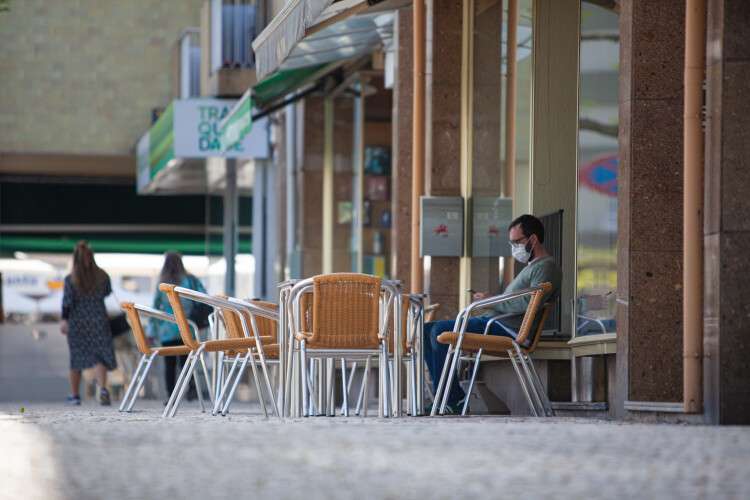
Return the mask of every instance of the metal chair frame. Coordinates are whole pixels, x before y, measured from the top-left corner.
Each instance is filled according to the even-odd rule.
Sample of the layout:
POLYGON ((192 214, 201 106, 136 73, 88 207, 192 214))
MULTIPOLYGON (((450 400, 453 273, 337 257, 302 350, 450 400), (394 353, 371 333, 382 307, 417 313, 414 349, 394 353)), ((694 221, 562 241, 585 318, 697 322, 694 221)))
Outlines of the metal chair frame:
MULTIPOLYGON (((436 393, 435 401, 430 416, 435 416, 438 411, 444 415, 451 387, 444 387, 453 382, 453 376, 447 384, 448 374, 459 373, 461 361, 474 361, 474 366, 467 395, 462 410, 462 415, 466 414, 471 393, 481 359, 483 349, 479 349, 475 357, 462 356, 461 347, 466 331, 466 326, 473 310, 491 307, 496 304, 528 295, 533 295, 526 314, 529 314, 536 301, 540 301, 545 292, 544 288, 546 284, 492 297, 474 302, 460 312, 456 319, 453 330, 460 333, 455 346, 449 343, 449 349, 436 393)), ((528 352, 524 354, 522 348, 515 339, 510 338, 511 348, 507 350, 507 355, 513 366, 532 412, 536 416, 551 416, 555 415, 533 362, 528 352)), ((493 318, 486 326, 483 335, 487 335, 492 324, 498 322, 503 316, 493 318)), ((543 314, 538 330, 543 328, 543 321, 550 306, 546 304, 545 311, 540 310, 537 314, 543 314)), ((527 318, 529 331, 534 318, 527 318)), ((536 331, 537 337, 542 332, 536 331)))
MULTIPOLYGON (((142 352, 140 360, 125 394, 119 407, 119 411, 131 412, 140 391, 145 381, 154 360, 160 355, 164 357, 164 349, 159 347, 154 347, 150 353, 142 352)), ((139 313, 151 317, 177 324, 175 316, 171 314, 145 306, 123 302, 121 305, 125 310, 130 304, 136 312, 136 320, 140 322, 139 313)), ((203 370, 209 392, 209 398, 213 400, 213 392, 204 358, 201 356, 199 357, 203 370)), ((197 389, 198 397, 203 412, 205 412, 205 407, 202 392, 200 388, 198 373, 193 372, 193 376, 197 389)), ((187 320, 190 326, 196 339, 199 339, 199 329, 193 321, 187 320)), ((134 335, 137 335, 135 329, 133 329, 134 335)))
MULTIPOLYGON (((256 356, 260 362, 263 372, 268 395, 271 399, 275 415, 279 416, 273 390, 271 386, 270 380, 263 350, 263 341, 257 334, 257 328, 252 330, 255 342, 253 347, 246 347, 246 342, 236 342, 238 344, 237 350, 246 351, 238 377, 242 374, 249 360, 259 395, 264 418, 268 419, 268 414, 256 362, 256 356)), ((173 288, 176 296, 208 304, 216 308, 221 308, 238 313, 239 318, 244 332, 250 332, 243 310, 252 309, 241 304, 227 300, 220 299, 200 292, 178 286, 173 288)), ((191 352, 180 376, 174 391, 165 409, 163 416, 174 417, 179 406, 181 400, 188 387, 187 381, 194 370, 197 360, 207 347, 207 343, 201 342, 199 347, 191 352)), ((179 304, 172 303, 173 309, 184 312, 179 304)), ((223 400, 225 394, 218 394, 214 402, 223 400)), ((233 340, 242 341, 247 339, 227 339, 223 342, 232 344, 233 340)), ((250 314, 251 322, 254 322, 254 316, 250 314)), ((181 333, 184 337, 188 332, 183 332, 181 327, 181 333)), ((226 347, 216 350, 225 351, 226 347)), ((171 303, 173 298, 168 294, 171 303)), ((219 367, 224 364, 220 362, 219 367)))
MULTIPOLYGON (((221 385, 221 391, 213 406, 212 415, 216 415, 223 400, 224 402, 221 411, 222 416, 226 416, 232 400, 248 362, 250 353, 244 356, 227 357, 225 351, 220 351, 218 366, 219 373, 217 379, 221 385), (225 378, 223 372, 224 363, 233 363, 225 378), (236 375, 232 378, 239 362, 243 363, 236 375), (229 389, 231 380, 235 380, 230 391, 229 389)), ((258 338, 262 337, 257 325, 256 315, 270 319, 278 323, 279 315, 276 311, 245 301, 230 297, 225 299, 234 304, 240 309, 246 312, 249 319, 253 334, 246 330, 246 322, 242 322, 243 332, 246 338, 253 337, 258 338)), ((266 364, 280 363, 280 361, 265 359, 266 364)), ((263 393, 258 385, 259 398, 263 399, 263 393)), ((259 359, 259 353, 255 351, 254 356, 259 359)), ((239 314, 240 319, 245 315, 239 314)), ((276 400, 273 405, 277 405, 276 400)), ((282 349, 279 349, 281 355, 282 349)))

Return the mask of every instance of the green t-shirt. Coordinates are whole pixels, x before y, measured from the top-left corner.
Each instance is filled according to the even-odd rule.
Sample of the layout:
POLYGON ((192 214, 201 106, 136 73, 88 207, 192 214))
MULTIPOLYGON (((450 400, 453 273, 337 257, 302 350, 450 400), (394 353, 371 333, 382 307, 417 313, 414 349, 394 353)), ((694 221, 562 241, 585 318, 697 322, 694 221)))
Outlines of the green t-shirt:
MULTIPOLYGON (((518 275, 506 289, 504 293, 507 293, 535 286, 545 282, 550 282, 553 289, 543 297, 542 304, 550 303, 559 297, 562 281, 562 270, 554 258, 549 255, 535 260, 527 265, 518 275)), ((530 301, 531 296, 528 295, 496 304, 483 317, 490 318, 502 315, 510 315, 499 320, 502 324, 516 332, 520 330, 526 310, 530 301)), ((532 325, 532 335, 536 332, 541 318, 537 317, 532 325)))

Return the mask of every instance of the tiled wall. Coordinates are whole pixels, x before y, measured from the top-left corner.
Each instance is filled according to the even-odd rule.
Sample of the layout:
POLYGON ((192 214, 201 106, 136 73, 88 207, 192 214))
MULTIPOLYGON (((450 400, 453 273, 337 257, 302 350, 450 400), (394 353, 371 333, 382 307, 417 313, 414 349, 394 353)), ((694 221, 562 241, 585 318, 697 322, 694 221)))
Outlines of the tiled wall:
POLYGON ((182 29, 198 25, 201 0, 120 1, 82 0, 72 1, 24 0, 10 2, 10 12, 0 13, 0 152, 18 152, 122 155, 132 153, 136 141, 150 126, 152 109, 169 105, 172 84, 171 50, 182 29))

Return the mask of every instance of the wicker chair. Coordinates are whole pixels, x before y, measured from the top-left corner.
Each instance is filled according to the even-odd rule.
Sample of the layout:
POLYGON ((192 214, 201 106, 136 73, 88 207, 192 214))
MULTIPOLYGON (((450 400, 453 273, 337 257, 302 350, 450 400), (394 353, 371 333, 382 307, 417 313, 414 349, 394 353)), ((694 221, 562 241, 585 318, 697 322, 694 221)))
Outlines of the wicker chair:
MULTIPOLYGON (((241 313, 224 307, 219 308, 225 323, 228 339, 240 339, 258 336, 262 339, 273 339, 274 343, 263 344, 263 352, 266 363, 279 362, 280 348, 276 340, 279 315, 277 305, 272 303, 260 301, 242 301, 226 296, 216 296, 219 298, 230 302, 241 309, 241 313), (244 325, 248 325, 252 330, 246 331, 244 325), (241 318, 240 315, 244 316, 244 322, 241 318)), ((212 414, 216 416, 220 403, 224 401, 221 413, 224 417, 228 410, 240 380, 249 360, 249 356, 242 356, 242 352, 235 350, 219 352, 219 381, 224 380, 219 397, 215 400, 212 414), (228 374, 223 377, 223 367, 225 363, 231 361, 232 365, 228 374), (240 369, 233 378, 237 366, 241 362, 240 369), (230 392, 226 392, 234 379, 230 392)), ((259 398, 263 398, 264 396, 260 386, 258 386, 259 398)), ((259 353, 255 352, 254 356, 259 359, 259 353)))
POLYGON ((424 307, 424 323, 430 322, 435 320, 436 313, 440 310, 441 307, 439 303, 435 303, 424 307))
MULTIPOLYGON (((142 355, 136 370, 120 405, 119 411, 131 412, 137 398, 155 358, 190 354, 190 349, 185 346, 161 347, 153 347, 149 346, 140 318, 140 314, 173 323, 177 322, 175 316, 152 308, 135 304, 131 302, 124 302, 120 304, 129 319, 137 347, 142 355)), ((208 374, 204 360, 201 355, 200 359, 206 380, 209 380, 208 374)), ((205 410, 202 392, 199 388, 198 397, 204 412, 205 410)), ((198 373, 193 373, 196 387, 200 388, 198 373)), ((189 322, 193 332, 197 335, 198 329, 194 323, 189 322)), ((211 388, 209 383, 209 396, 213 397, 211 388)))
MULTIPOLYGON (((445 332, 438 337, 438 341, 450 346, 437 391, 431 415, 435 415, 439 408, 440 414, 444 413, 450 391, 448 385, 454 379, 449 374, 458 373, 459 362, 473 359, 461 356, 464 353, 476 353, 468 395, 471 391, 481 358, 483 353, 510 359, 515 370, 534 416, 555 416, 530 355, 537 347, 542 329, 550 308, 549 304, 542 306, 543 297, 551 290, 551 283, 543 283, 538 286, 488 298, 475 302, 460 312, 452 332, 445 332), (488 334, 491 325, 500 319, 495 318, 487 324, 484 334, 469 333, 465 332, 467 320, 473 310, 490 307, 494 304, 530 295, 529 304, 516 339, 488 334), (531 330, 538 318, 538 323, 532 344, 528 348, 522 346, 530 336, 531 330)), ((470 397, 466 397, 461 414, 466 414, 470 397)))
MULTIPOLYGON (((313 394, 313 383, 308 377, 307 359, 357 359, 366 361, 366 374, 370 367, 372 357, 378 355, 380 364, 380 416, 388 413, 387 363, 388 357, 386 328, 396 293, 394 288, 376 276, 351 273, 338 273, 318 276, 300 282, 293 287, 290 297, 295 338, 299 345, 300 371, 304 374, 302 382, 302 415, 308 416, 308 390, 313 394), (384 321, 380 323, 380 305, 381 289, 386 292, 384 321), (309 306, 310 290, 312 294, 312 317, 310 322, 309 306)), ((331 375, 323 391, 329 402, 325 403, 326 413, 331 407, 333 388, 331 375)), ((344 407, 348 408, 345 365, 342 361, 342 375, 344 386, 344 407)), ((366 417, 367 405, 365 401, 363 413, 366 417)), ((314 412, 314 398, 309 406, 314 412)))
MULTIPOLYGON (((187 389, 187 381, 194 370, 198 357, 204 352, 233 352, 244 353, 243 366, 250 362, 258 392, 262 393, 261 385, 259 380, 256 359, 260 361, 263 372, 268 393, 273 402, 274 413, 278 416, 278 411, 271 386, 264 354, 264 345, 274 343, 277 339, 270 337, 260 337, 255 329, 253 330, 247 325, 245 317, 242 313, 245 309, 234 302, 205 294, 196 291, 162 282, 159 286, 160 291, 166 294, 172 306, 183 341, 191 351, 172 395, 163 416, 174 417, 183 394, 187 389), (201 342, 195 340, 190 334, 188 321, 181 303, 180 297, 208 304, 223 311, 230 311, 238 313, 245 332, 253 331, 253 337, 245 337, 235 333, 235 338, 212 340, 201 342)), ((261 396, 260 401, 264 417, 268 417, 265 401, 261 396)), ((225 323, 229 326, 232 322, 227 322, 225 316, 225 323)), ((231 327, 227 326, 228 335, 231 327)), ((218 395, 216 400, 222 399, 218 395)))

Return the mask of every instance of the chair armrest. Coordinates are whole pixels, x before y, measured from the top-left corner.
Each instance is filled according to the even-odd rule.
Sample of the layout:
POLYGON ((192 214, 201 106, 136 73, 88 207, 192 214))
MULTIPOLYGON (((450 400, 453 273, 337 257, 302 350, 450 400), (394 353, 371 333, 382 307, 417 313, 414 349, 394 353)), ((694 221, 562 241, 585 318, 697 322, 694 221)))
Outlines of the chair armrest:
MULTIPOLYGON (((216 308, 223 308, 237 313, 246 335, 249 337, 250 328, 243 313, 244 308, 239 306, 244 304, 237 304, 231 301, 211 296, 207 294, 183 287, 176 286, 173 291, 179 296, 210 305, 216 308)), ((252 332, 258 346, 262 345, 261 340, 256 328, 252 332)), ((254 321, 254 316, 251 316, 251 320, 254 321)))
MULTIPOLYGON (((176 316, 150 307, 137 304, 134 304, 134 309, 138 312, 147 316, 173 323, 177 324, 176 316)), ((200 342, 199 333, 199 329, 195 323, 192 320, 188 319, 188 323, 193 331, 193 335, 196 341, 200 342)))

